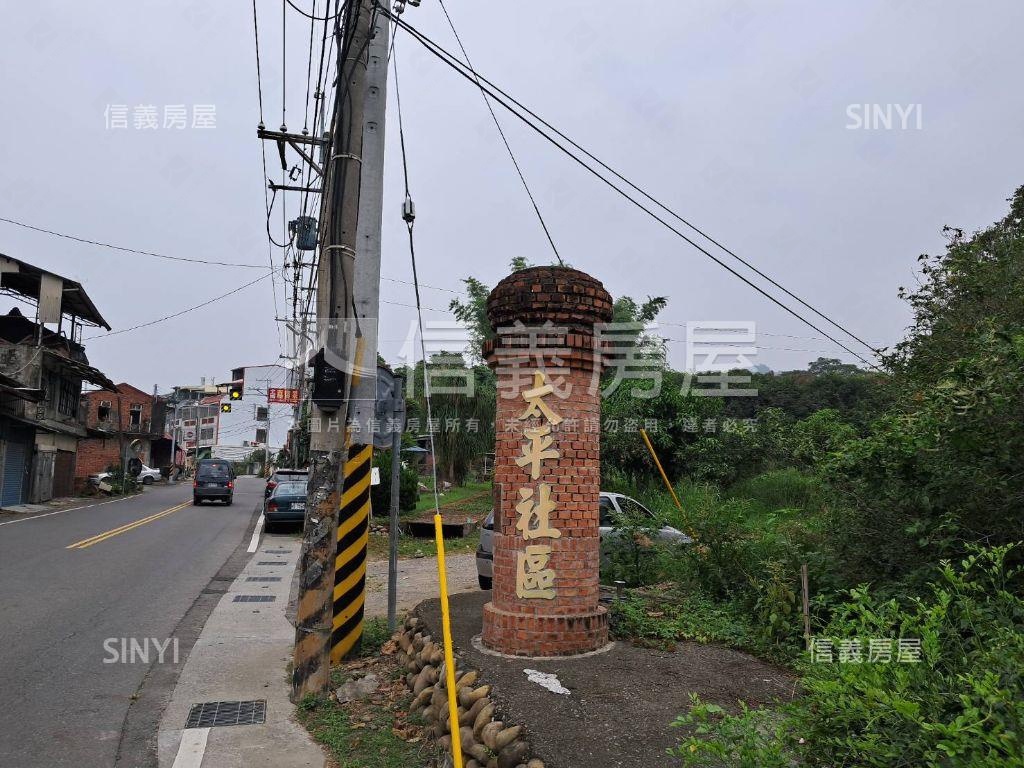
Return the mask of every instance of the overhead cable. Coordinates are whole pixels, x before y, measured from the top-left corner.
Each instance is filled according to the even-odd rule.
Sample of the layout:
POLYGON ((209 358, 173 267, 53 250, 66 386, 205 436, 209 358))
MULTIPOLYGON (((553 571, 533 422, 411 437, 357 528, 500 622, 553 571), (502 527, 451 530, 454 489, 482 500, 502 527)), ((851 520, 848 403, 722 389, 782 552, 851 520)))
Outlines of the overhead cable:
MULTIPOLYGON (((631 203, 644 212, 734 276, 791 315, 856 357, 869 367, 878 367, 829 334, 721 260, 682 232, 655 212, 599 172, 503 99, 504 92, 496 88, 484 77, 470 70, 452 54, 435 43, 413 27, 378 5, 383 11, 433 55, 454 70, 469 82, 476 84, 502 106, 567 156, 631 203), (478 84, 482 82, 489 84, 491 88, 478 84)), ((842 329, 840 325, 826 316, 822 315, 832 324, 842 329)), ((520 106, 514 99, 505 95, 510 101, 520 106)), ((861 341, 874 352, 874 348, 861 341)))
POLYGON ((81 243, 103 247, 123 252, 148 256, 167 260, 202 264, 206 265, 255 269, 267 269, 266 265, 262 265, 211 260, 178 256, 174 256, 126 247, 47 229, 4 217, 0 217, 0 221, 27 229, 81 243))
MULTIPOLYGON (((505 133, 485 92, 481 85, 480 92, 482 97, 523 186, 541 226, 559 264, 564 267, 564 263, 556 246, 550 231, 517 159, 506 137, 505 133)), ((444 0, 440 0, 440 6, 447 20, 456 41, 470 70, 473 71, 472 63, 445 5, 444 0)))

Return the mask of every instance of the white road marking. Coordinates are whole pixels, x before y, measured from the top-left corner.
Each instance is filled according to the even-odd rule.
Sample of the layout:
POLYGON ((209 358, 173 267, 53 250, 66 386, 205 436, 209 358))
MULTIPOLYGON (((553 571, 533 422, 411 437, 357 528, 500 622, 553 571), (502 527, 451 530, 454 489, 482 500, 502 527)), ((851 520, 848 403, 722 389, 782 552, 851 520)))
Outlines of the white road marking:
POLYGON ((261 514, 255 526, 247 551, 249 553, 255 553, 259 545, 260 536, 264 527, 265 519, 264 515, 261 514))
POLYGON ((183 729, 178 751, 172 768, 201 768, 210 728, 183 729))
POLYGON ((135 498, 135 495, 129 497, 113 499, 97 503, 63 509, 37 515, 32 515, 17 519, 4 522, 0 522, 0 526, 23 522, 68 512, 91 508, 124 501, 135 498))

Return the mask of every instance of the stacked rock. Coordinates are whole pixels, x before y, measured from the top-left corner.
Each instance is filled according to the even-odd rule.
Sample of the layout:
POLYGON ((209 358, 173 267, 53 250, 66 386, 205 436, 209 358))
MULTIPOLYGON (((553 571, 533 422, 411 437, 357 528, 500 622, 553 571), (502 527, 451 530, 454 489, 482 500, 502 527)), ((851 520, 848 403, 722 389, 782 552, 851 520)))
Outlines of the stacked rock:
MULTIPOLYGON (((489 685, 478 685, 478 671, 457 668, 455 675, 458 706, 459 735, 466 768, 545 768, 542 760, 530 757, 531 751, 522 726, 508 724, 495 718, 496 712, 489 685)), ((399 645, 398 660, 406 672, 405 680, 414 697, 409 711, 420 713, 427 724, 427 734, 447 751, 451 751, 451 731, 443 647, 434 641, 419 618, 410 616, 394 638, 399 645)))

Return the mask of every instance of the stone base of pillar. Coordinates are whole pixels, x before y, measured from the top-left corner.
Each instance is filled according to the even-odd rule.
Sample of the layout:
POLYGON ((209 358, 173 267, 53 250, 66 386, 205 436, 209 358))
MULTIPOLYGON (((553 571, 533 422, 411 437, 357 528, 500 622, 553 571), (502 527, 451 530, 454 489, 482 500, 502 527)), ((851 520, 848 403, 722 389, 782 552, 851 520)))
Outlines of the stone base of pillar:
POLYGON ((485 647, 500 653, 515 656, 571 656, 598 650, 608 644, 608 619, 606 607, 598 606, 594 612, 565 615, 541 615, 509 612, 497 608, 490 602, 484 606, 484 616, 482 640, 485 647))

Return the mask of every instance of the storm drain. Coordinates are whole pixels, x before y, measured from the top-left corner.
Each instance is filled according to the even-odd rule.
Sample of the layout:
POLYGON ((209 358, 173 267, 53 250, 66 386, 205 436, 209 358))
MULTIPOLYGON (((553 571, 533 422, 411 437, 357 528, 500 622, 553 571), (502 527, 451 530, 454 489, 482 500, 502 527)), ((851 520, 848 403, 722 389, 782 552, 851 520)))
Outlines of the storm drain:
POLYGON ((232 602, 266 603, 276 601, 276 596, 268 595, 235 595, 232 602))
POLYGON ((282 577, 270 576, 251 576, 246 578, 246 582, 280 582, 282 579, 282 577))
POLYGON ((267 566, 283 566, 287 565, 287 561, 258 561, 256 565, 267 566))
POLYGON ((199 703, 192 705, 184 728, 201 728, 261 724, 265 722, 266 710, 266 700, 252 700, 250 701, 220 701, 199 703))
POLYGON ((283 550, 277 549, 279 550, 264 550, 264 554, 272 554, 277 555, 290 554, 291 550, 283 550))

